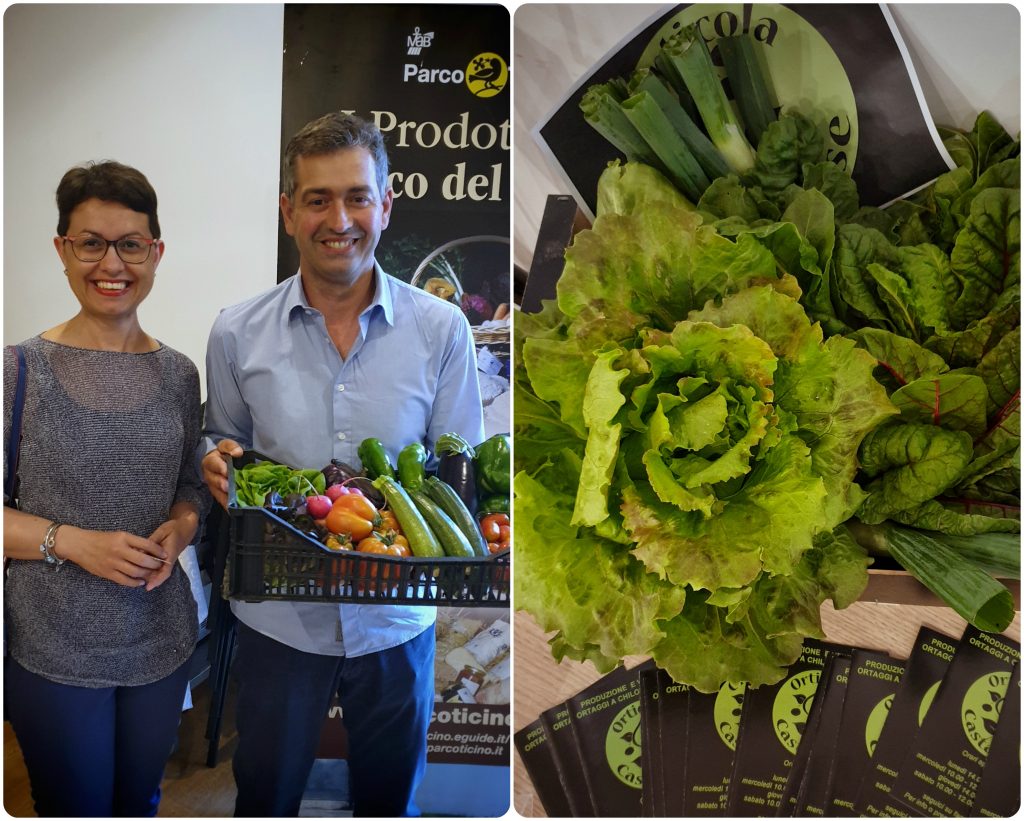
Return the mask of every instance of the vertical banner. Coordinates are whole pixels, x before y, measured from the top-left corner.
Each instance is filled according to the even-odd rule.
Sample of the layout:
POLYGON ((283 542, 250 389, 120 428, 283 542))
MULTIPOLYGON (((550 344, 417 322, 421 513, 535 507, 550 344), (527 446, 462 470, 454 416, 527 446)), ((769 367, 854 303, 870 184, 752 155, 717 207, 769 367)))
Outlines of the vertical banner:
MULTIPOLYGON (((428 762, 508 767, 510 763, 511 739, 510 701, 511 697, 511 622, 508 608, 449 608, 439 608, 435 629, 436 641, 434 685, 435 689, 435 705, 428 733, 428 762)), ((318 758, 348 758, 347 737, 341 721, 342 711, 335 701, 329 711, 319 745, 318 758)))
MULTIPOLYGON (((384 271, 460 306, 470 322, 476 347, 487 436, 509 431, 511 260, 510 225, 510 15, 501 5, 453 5, 287 4, 284 14, 282 153, 289 139, 306 123, 330 111, 343 110, 373 121, 382 130, 388 150, 394 200, 389 228, 382 233, 376 256, 384 271)), ((279 219, 278 282, 294 274, 298 268, 298 252, 279 219)))
MULTIPOLYGON (((388 146, 394 201, 391 223, 381 238, 376 257, 386 272, 460 303, 474 327, 494 318, 496 310, 510 299, 510 92, 509 87, 510 13, 502 6, 444 5, 288 5, 284 14, 282 149, 302 125, 332 110, 345 110, 377 123, 388 146)), ((298 254, 282 223, 279 232, 278 280, 283 280, 297 271, 298 254)))
POLYGON ((437 643, 435 658, 435 708, 428 735, 428 762, 510 766, 511 622, 508 608, 439 608, 436 627, 437 643))
MULTIPOLYGON (((508 430, 511 276, 510 211, 510 15, 501 5, 455 5, 289 4, 285 5, 281 149, 304 124, 331 111, 347 111, 375 123, 383 133, 390 161, 389 179, 394 195, 390 224, 383 233, 375 256, 385 272, 460 306, 471 325, 476 346, 487 436, 508 430)), ((508 809, 509 713, 508 609, 438 609, 435 709, 428 736, 428 768, 418 799, 425 814, 500 815, 508 809)), ((318 759, 347 758, 347 741, 336 706, 325 721, 318 759)), ((298 250, 279 222, 278 282, 298 271, 298 250)))

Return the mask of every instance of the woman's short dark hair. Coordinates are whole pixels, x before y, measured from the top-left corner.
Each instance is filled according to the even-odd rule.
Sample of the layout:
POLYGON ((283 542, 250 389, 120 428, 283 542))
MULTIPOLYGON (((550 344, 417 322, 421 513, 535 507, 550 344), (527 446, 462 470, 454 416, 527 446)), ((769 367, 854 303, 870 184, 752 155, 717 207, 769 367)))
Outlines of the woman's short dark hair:
POLYGON ((382 133, 374 124, 356 116, 339 112, 332 112, 308 123, 290 139, 284 154, 282 172, 282 192, 291 199, 295 192, 295 165, 298 157, 323 155, 347 148, 360 147, 367 149, 374 161, 377 177, 378 192, 382 197, 388 189, 388 159, 382 133))
POLYGON ((66 235, 73 210, 80 204, 90 199, 117 203, 147 216, 150 230, 154 239, 159 239, 161 235, 157 214, 157 195, 147 179, 139 170, 114 161, 84 163, 67 171, 57 187, 56 198, 59 216, 57 230, 59 236, 66 235))

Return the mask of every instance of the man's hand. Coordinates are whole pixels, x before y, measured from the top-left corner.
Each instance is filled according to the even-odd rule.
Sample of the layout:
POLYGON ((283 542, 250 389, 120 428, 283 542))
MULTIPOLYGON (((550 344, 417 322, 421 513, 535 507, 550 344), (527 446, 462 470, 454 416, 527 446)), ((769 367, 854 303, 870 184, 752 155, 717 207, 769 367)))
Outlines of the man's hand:
POLYGON ((241 457, 244 450, 235 440, 225 439, 219 442, 217 448, 208 452, 203 458, 202 463, 203 477, 213 497, 222 507, 227 508, 228 479, 227 463, 226 456, 241 457))

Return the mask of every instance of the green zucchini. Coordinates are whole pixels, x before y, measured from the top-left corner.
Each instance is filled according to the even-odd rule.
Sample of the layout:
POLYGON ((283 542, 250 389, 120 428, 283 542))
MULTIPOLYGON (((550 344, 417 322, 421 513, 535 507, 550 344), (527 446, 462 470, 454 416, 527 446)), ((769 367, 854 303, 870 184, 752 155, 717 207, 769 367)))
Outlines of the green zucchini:
POLYGON ((389 506, 394 513, 408 541, 412 554, 417 557, 437 558, 445 555, 445 550, 408 494, 393 478, 381 476, 374 481, 374 486, 382 492, 389 506))
POLYGON ((475 556, 473 548, 464 534, 446 513, 423 491, 410 491, 408 494, 441 544, 445 554, 454 557, 471 558, 475 556))
POLYGON ((427 476, 424 488, 429 497, 449 516, 467 538, 476 556, 481 557, 489 556, 487 546, 480 529, 472 515, 462 500, 451 486, 436 476, 427 476))

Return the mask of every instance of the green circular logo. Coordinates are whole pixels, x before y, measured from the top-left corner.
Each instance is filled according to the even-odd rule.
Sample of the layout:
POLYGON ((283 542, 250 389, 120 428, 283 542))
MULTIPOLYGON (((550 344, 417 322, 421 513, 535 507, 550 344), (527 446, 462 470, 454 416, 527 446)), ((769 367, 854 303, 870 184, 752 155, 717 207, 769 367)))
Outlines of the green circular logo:
POLYGON ((891 708, 894 696, 890 695, 878 702, 869 714, 865 728, 865 741, 869 757, 873 756, 875 748, 880 737, 883 726, 891 708))
POLYGON ((961 709, 961 718, 964 732, 974 748, 983 756, 987 756, 992 740, 992 736, 999 719, 1010 678, 1010 672, 994 672, 980 678, 971 685, 964 697, 961 709))
POLYGON ((738 737, 740 720, 745 689, 745 685, 726 683, 720 688, 714 703, 713 715, 716 729, 720 738, 730 750, 735 751, 738 737))
POLYGON ((852 172, 857 155, 859 130, 855 97, 842 63, 824 38, 794 10, 779 5, 699 3, 689 6, 667 20, 656 33, 638 61, 638 68, 650 67, 666 39, 686 25, 696 24, 715 58, 716 42, 719 37, 743 34, 753 39, 758 57, 765 69, 777 109, 797 108, 817 122, 825 140, 826 158, 842 169, 852 172))
POLYGON ((640 708, 639 701, 628 705, 620 711, 612 722, 606 734, 605 745, 606 760, 613 773, 622 783, 631 788, 640 789, 642 785, 641 760, 641 741, 640 708))
POLYGON ((809 670, 793 676, 786 680, 775 697, 772 714, 773 724, 777 738, 790 754, 795 753, 802 735, 821 674, 821 670, 809 670))
POLYGON ((919 727, 923 725, 927 713, 934 699, 939 687, 941 680, 934 683, 925 693, 920 703, 918 713, 918 721, 919 727))

